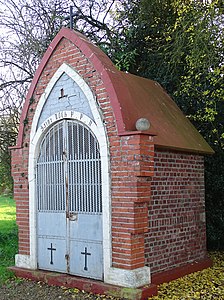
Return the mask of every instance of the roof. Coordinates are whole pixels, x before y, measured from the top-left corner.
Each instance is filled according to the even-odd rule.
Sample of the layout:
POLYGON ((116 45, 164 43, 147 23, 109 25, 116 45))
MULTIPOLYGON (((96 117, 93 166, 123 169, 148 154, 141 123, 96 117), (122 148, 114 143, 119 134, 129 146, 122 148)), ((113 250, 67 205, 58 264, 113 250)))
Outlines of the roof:
POLYGON ((148 119, 151 125, 150 130, 144 134, 154 134, 155 145, 159 147, 172 148, 177 150, 207 154, 213 153, 212 149, 196 129, 184 115, 175 103, 158 83, 154 81, 117 70, 107 55, 92 43, 79 33, 67 28, 62 28, 49 46, 37 70, 27 95, 21 118, 17 147, 21 146, 22 141, 24 121, 26 117, 29 105, 29 101, 34 91, 39 78, 42 72, 53 52, 61 40, 65 38, 69 40, 77 46, 93 65, 100 75, 106 87, 114 113, 116 119, 118 134, 123 135, 136 131, 135 124, 138 119, 143 117, 148 119))
POLYGON ((121 109, 123 114, 126 127, 126 130, 134 130, 136 120, 142 117, 147 118, 151 125, 149 132, 155 133, 154 142, 158 147, 171 148, 178 150, 211 154, 214 152, 212 149, 202 136, 192 124, 158 82, 157 82, 127 73, 122 73, 121 76, 126 85, 130 95, 121 104, 121 109))

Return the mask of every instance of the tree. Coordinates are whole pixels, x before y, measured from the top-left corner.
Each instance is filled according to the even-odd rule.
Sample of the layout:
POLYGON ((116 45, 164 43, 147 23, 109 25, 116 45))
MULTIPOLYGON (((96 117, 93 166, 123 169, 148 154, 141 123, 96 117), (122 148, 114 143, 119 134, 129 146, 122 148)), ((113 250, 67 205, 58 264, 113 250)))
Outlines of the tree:
MULTIPOLYGON (((51 41, 63 25, 68 26, 66 19, 69 13, 68 1, 64 0, 0 0, 0 104, 0 141, 2 146, 0 150, 0 171, 3 175, 0 178, 0 185, 5 186, 5 182, 11 182, 10 171, 10 159, 8 147, 14 145, 16 141, 16 135, 14 134, 17 130, 20 111, 29 86, 42 57, 51 41)), ((118 47, 115 36, 119 30, 120 23, 111 19, 109 23, 108 20, 112 7, 114 7, 117 1, 113 0, 106 1, 104 0, 96 1, 90 0, 80 1, 76 0, 69 3, 74 6, 75 15, 73 20, 77 28, 93 41, 99 45, 105 50, 112 49, 118 47)))
POLYGON ((119 49, 118 38, 119 34, 122 34, 123 26, 123 20, 116 18, 116 12, 118 8, 119 4, 119 0, 77 0, 73 0, 72 4, 74 12, 74 19, 75 29, 82 33, 93 42, 106 51, 109 56, 111 49, 112 53, 115 49, 119 49))
POLYGON ((10 175, 11 163, 10 158, 9 147, 14 144, 16 138, 18 133, 17 130, 18 119, 19 117, 18 111, 13 112, 15 113, 2 115, 0 119, 0 193, 7 191, 11 191, 12 189, 12 179, 10 175))
MULTIPOLYGON (((32 1, 28 0, 16 0, 0 1, 2 11, 0 13, 1 18, 0 19, 1 37, 0 35, 1 43, 0 70, 4 68, 4 72, 1 71, 1 90, 12 86, 14 90, 20 90, 22 85, 26 89, 32 79, 40 60, 49 44, 60 29, 63 22, 63 14, 66 12, 65 7, 66 0, 49 1, 37 0, 32 1), (7 77, 5 74, 5 70, 7 70, 7 77)), ((24 94, 24 90, 22 89, 22 95, 24 94)))
POLYGON ((15 0, 1 0, 0 4, 0 103, 0 191, 6 188, 12 187, 12 181, 10 173, 10 155, 8 147, 14 145, 16 141, 17 131, 21 109, 28 88, 32 80, 34 74, 42 56, 51 41, 61 27, 63 22, 63 14, 67 13, 66 0, 47 1, 39 0, 15 0))
POLYGON ((129 3, 128 18, 129 25, 124 33, 125 37, 123 37, 125 53, 132 53, 132 63, 127 67, 126 61, 122 59, 122 52, 117 54, 120 68, 124 70, 129 70, 139 75, 159 81, 190 119, 216 152, 215 156, 206 158, 206 203, 208 240, 210 247, 224 247, 224 178, 223 174, 224 158, 224 108, 223 104, 224 96, 223 86, 224 38, 223 32, 224 22, 223 5, 222 1, 202 1, 154 0, 150 1, 142 0, 137 0, 129 3))

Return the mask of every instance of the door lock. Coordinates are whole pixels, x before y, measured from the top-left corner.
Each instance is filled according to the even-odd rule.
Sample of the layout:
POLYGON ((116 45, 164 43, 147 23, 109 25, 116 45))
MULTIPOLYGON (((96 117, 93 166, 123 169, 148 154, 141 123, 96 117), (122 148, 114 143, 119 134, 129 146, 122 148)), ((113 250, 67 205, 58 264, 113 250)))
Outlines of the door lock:
POLYGON ((69 220, 72 221, 77 221, 78 219, 78 213, 73 212, 69 212, 69 220))

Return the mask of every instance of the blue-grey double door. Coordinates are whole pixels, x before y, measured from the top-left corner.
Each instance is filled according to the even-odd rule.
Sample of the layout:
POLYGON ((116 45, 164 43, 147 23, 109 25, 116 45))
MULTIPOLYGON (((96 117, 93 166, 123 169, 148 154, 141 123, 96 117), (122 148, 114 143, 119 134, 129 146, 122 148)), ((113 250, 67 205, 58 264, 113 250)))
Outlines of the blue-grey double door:
POLYGON ((79 121, 71 120, 62 120, 55 124, 48 130, 39 147, 39 153, 36 166, 37 222, 37 254, 38 268, 92 278, 99 279, 103 279, 103 261, 102 238, 102 212, 101 161, 98 141, 90 129, 79 121))

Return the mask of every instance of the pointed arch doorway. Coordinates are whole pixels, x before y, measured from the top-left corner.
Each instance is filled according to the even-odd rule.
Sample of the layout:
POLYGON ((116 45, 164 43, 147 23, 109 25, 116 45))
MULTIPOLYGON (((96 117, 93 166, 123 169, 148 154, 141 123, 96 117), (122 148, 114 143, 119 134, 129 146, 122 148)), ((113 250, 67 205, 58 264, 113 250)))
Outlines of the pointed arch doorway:
MULTIPOLYGON (((47 86, 38 103, 33 119, 30 136, 29 159, 29 215, 30 237, 30 255, 17 255, 16 260, 16 264, 31 269, 43 269, 62 272, 85 277, 107 280, 112 264, 111 229, 111 207, 109 159, 109 150, 106 130, 94 96, 89 87, 76 71, 64 62, 55 73, 47 86), (42 212, 38 210, 37 181, 37 165, 39 160, 41 145, 44 145, 44 139, 52 128, 52 135, 57 128, 53 126, 58 126, 58 131, 63 132, 62 137, 67 140, 64 145, 70 141, 70 135, 65 133, 70 131, 70 129, 59 129, 59 124, 62 121, 68 124, 71 120, 72 124, 77 123, 79 128, 83 127, 92 134, 95 141, 100 152, 100 157, 101 173, 102 211, 100 215, 102 224, 99 233, 102 234, 100 249, 95 251, 102 254, 99 265, 100 269, 98 275, 90 273, 89 264, 94 257, 89 250, 88 246, 76 251, 83 252, 84 254, 79 255, 80 263, 80 272, 75 272, 72 263, 77 264, 71 255, 65 257, 67 249, 73 249, 75 239, 70 238, 71 227, 74 227, 75 221, 63 219, 62 226, 59 221, 59 216, 66 215, 66 211, 59 213, 55 213, 55 219, 57 222, 55 226, 52 225, 52 230, 59 231, 55 229, 65 226, 66 238, 59 238, 59 240, 64 240, 64 254, 59 259, 63 261, 62 266, 57 267, 53 264, 49 264, 49 258, 51 263, 51 254, 54 262, 55 255, 59 253, 53 243, 48 240, 48 243, 40 242, 40 238, 44 235, 38 227, 42 220, 40 220, 42 212), (55 101, 56 97, 50 97, 65 74, 79 87, 79 92, 84 94, 81 102, 76 103, 72 110, 63 110, 63 108, 56 106, 55 101), (77 105, 81 103, 89 103, 90 112, 83 112, 77 105), (48 261, 48 266, 42 264, 40 257, 42 253, 46 253, 48 257, 44 258, 48 261), (52 107, 45 109, 46 103, 49 103, 50 99, 53 99, 52 107), (88 271, 84 269, 85 260, 86 258, 88 271), (73 223, 69 230, 68 223, 73 223), (43 250, 47 248, 48 252, 43 250)), ((87 236, 88 230, 84 231, 80 231, 81 236, 87 236)), ((80 216, 79 221, 84 218, 84 213, 79 213, 80 216)), ((94 220, 95 213, 88 213, 94 220)), ((66 188, 63 194, 66 200, 66 188)), ((83 226, 75 226, 82 230, 83 226)), ((63 99, 57 101, 62 103, 63 99)), ((45 232, 45 237, 49 236, 45 232)), ((50 211, 47 216, 50 217, 50 211)), ((62 141, 60 135, 60 143, 62 141)), ((100 245, 97 241, 96 245, 100 245)))
POLYGON ((89 127, 80 121, 68 119, 62 119, 51 126, 45 133, 40 143, 37 155, 36 170, 36 192, 37 214, 37 260, 38 268, 92 278, 103 280, 103 243, 102 220, 102 189, 101 166, 101 159, 99 143, 96 137, 89 127))

